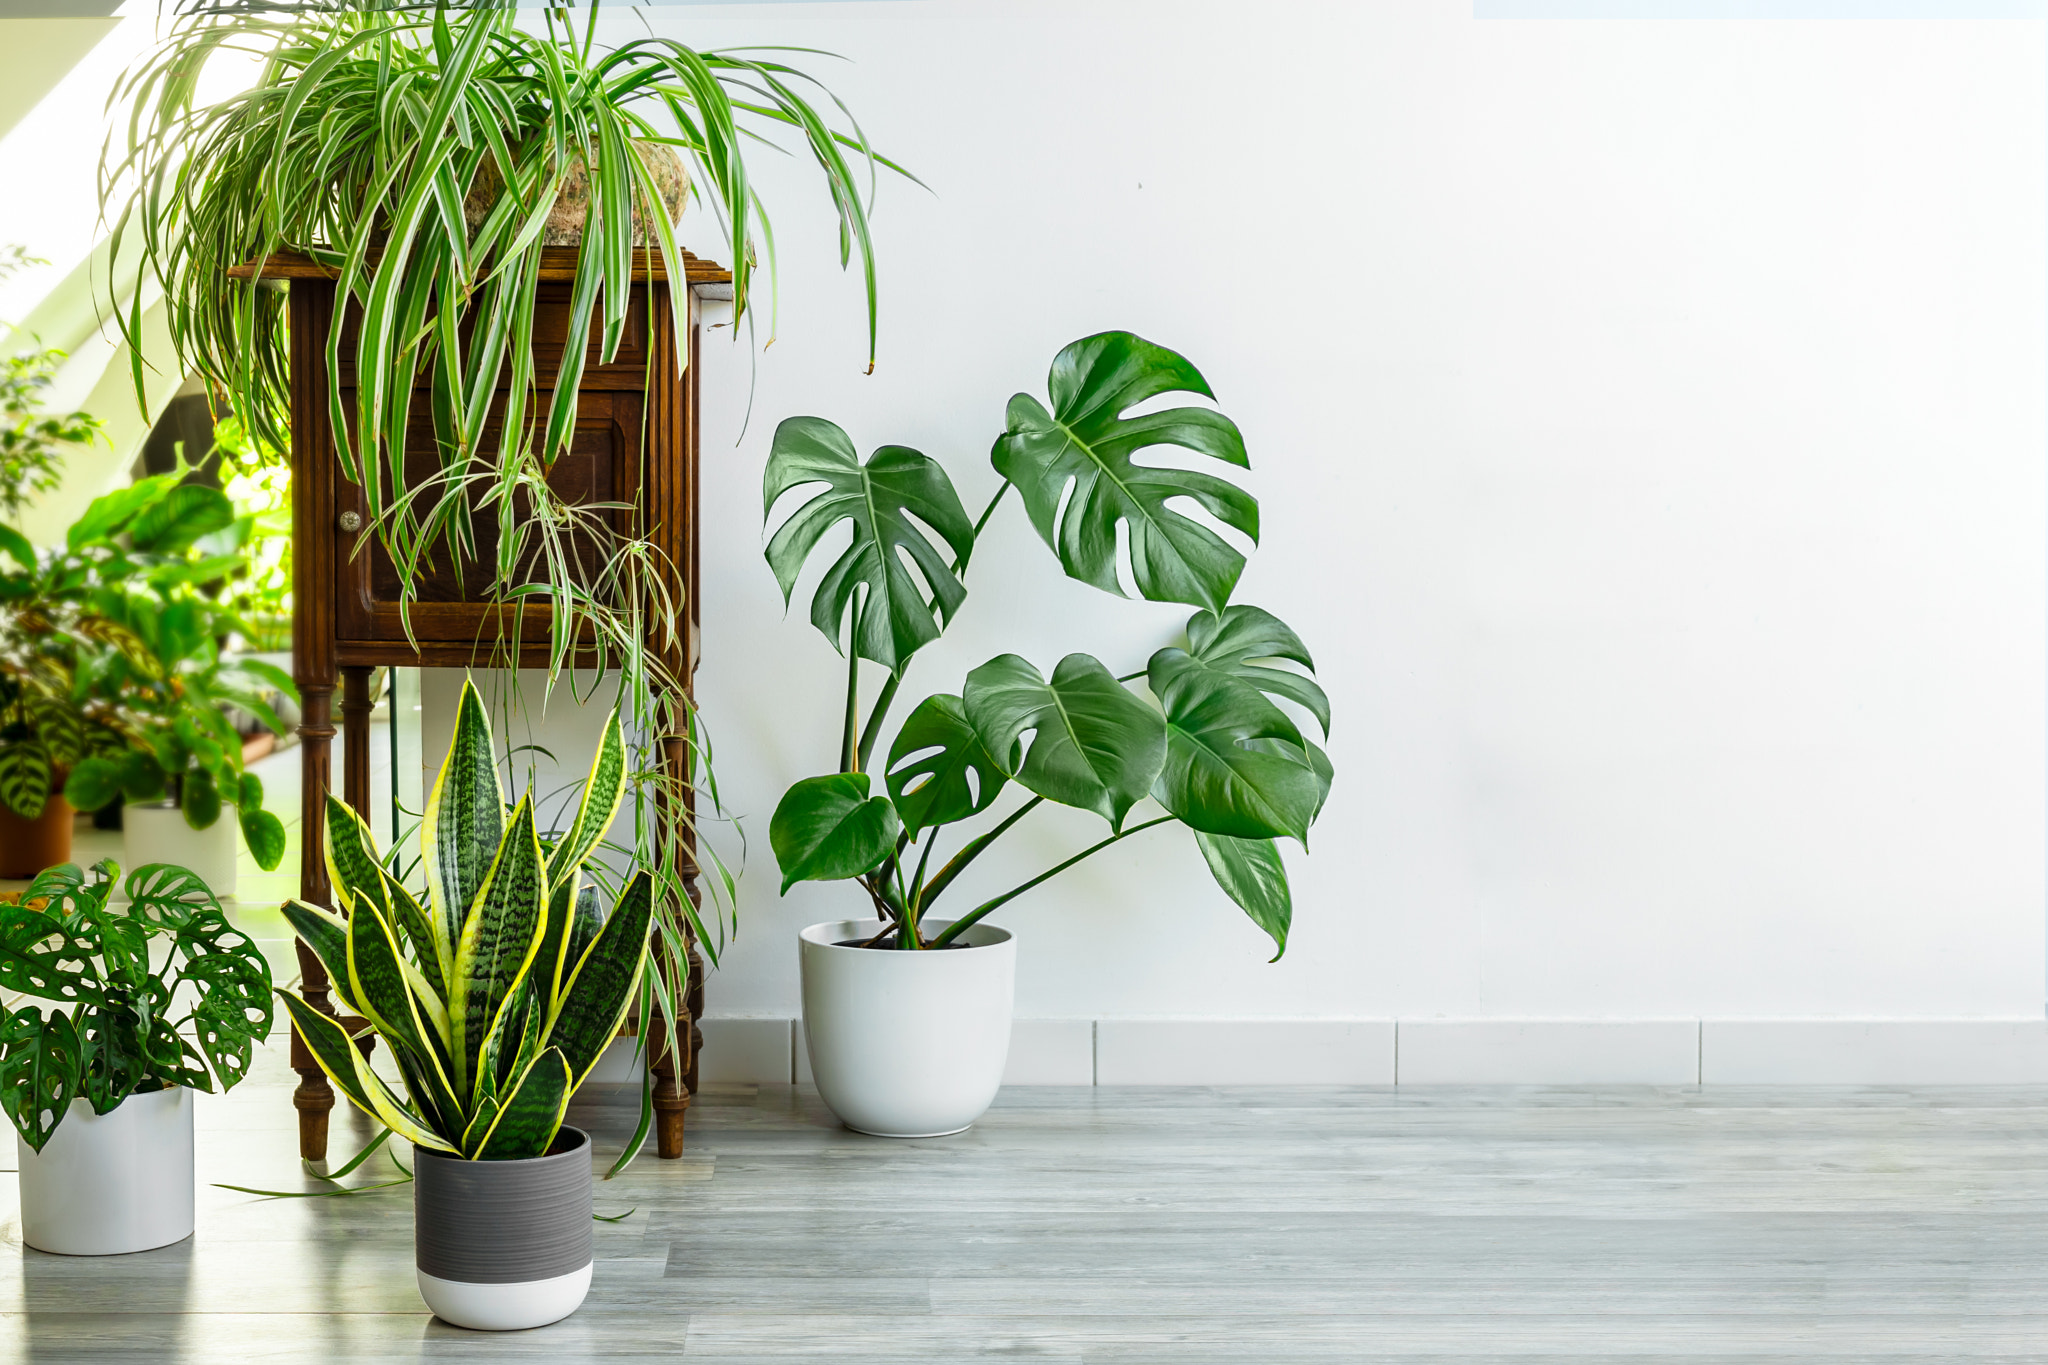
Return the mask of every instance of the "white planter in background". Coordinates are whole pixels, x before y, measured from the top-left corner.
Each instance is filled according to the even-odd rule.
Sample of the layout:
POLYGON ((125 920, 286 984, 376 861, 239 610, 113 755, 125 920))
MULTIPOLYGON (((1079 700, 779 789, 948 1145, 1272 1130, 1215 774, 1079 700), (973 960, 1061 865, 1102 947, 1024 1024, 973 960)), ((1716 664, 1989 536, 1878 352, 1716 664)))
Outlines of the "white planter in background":
MULTIPOLYGON (((848 1127, 881 1137, 931 1137, 962 1131, 983 1114, 1000 1088, 1009 1049, 1014 995, 1015 944, 1009 932, 983 923, 961 935, 968 947, 926 951, 892 951, 837 946, 844 941, 871 939, 885 928, 880 921, 831 921, 802 930, 799 945, 805 1043, 821 1098, 848 1127)), ((928 936, 945 925, 926 925, 928 936)))
POLYGON ((195 1188, 192 1090, 177 1087, 131 1096, 106 1116, 95 1115, 85 1099, 76 1099, 41 1154, 17 1137, 22 1234, 25 1244, 47 1252, 71 1255, 106 1255, 142 1251, 183 1240, 194 1230, 195 1188))
POLYGON ((179 807, 165 802, 142 805, 129 804, 123 808, 124 873, 152 863, 166 863, 184 867, 199 876, 220 900, 235 896, 239 831, 232 808, 224 806, 220 817, 206 830, 192 830, 179 807))

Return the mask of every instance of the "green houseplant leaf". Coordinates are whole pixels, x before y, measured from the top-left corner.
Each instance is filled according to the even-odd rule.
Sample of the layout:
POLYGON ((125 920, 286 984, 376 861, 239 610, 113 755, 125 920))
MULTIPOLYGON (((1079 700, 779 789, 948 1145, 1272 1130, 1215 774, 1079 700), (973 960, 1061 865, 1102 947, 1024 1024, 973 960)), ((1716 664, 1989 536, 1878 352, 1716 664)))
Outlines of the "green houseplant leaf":
POLYGON ((1313 678, 1251 662, 1260 659, 1285 660, 1314 671, 1313 659, 1297 634, 1272 614, 1248 604, 1232 604, 1220 614, 1199 611, 1188 621, 1189 656, 1203 665, 1265 693, 1298 703, 1314 715, 1325 736, 1329 731, 1330 713, 1328 697, 1313 678))
POLYGON ((30 1148, 41 1153, 83 1086, 84 1048, 72 1018, 53 1009, 47 1017, 31 1005, 11 1012, 0 1009, 0 1105, 30 1148))
POLYGON ((891 748, 887 766, 887 783, 892 801, 910 838, 916 839, 925 828, 961 821, 988 809, 999 798, 1008 776, 988 751, 966 713, 964 701, 958 695, 940 694, 927 698, 905 720, 891 748))
POLYGON ((1217 883, 1275 943, 1274 962, 1285 953, 1291 922, 1291 891, 1277 845, 1273 840, 1241 839, 1196 831, 1196 843, 1217 883))
POLYGON ((786 492, 818 483, 825 488, 790 515, 771 539, 765 553, 787 603, 804 564, 822 537, 842 521, 852 522, 853 541, 826 572, 813 595, 811 622, 837 645, 848 613, 858 608, 857 652, 898 674, 916 650, 931 642, 965 599, 966 590, 955 575, 948 558, 910 518, 934 530, 959 561, 970 554, 975 533, 949 478, 933 460, 904 446, 882 446, 863 464, 847 434, 834 424, 816 417, 791 417, 778 426, 762 482, 764 518, 786 492), (930 600, 903 560, 907 554, 930 590, 930 600))
POLYGON ((1298 746, 1304 743, 1294 723, 1254 688, 1209 668, 1177 649, 1155 653, 1148 672, 1149 682, 1166 713, 1167 754, 1154 792, 1162 804, 1197 831, 1246 839, 1262 839, 1285 835, 1304 841, 1327 788, 1327 782, 1303 757, 1252 745, 1255 740, 1279 740, 1298 746))
POLYGON ((781 893, 802 880, 837 880, 860 875, 880 864, 891 853, 901 828, 898 814, 885 797, 869 797, 870 781, 866 773, 838 773, 799 781, 786 792, 771 819, 770 842, 782 872, 781 893))
POLYGON ((1161 715, 1125 689, 1105 666, 1091 656, 1077 653, 1062 658, 1049 682, 1029 662, 1014 654, 999 656, 969 673, 964 692, 965 711, 988 751, 1018 782, 1046 799, 1098 813, 1117 829, 1132 806, 1149 792, 1165 758, 1166 734, 1161 715), (1027 751, 1021 741, 1025 732, 1034 732, 1027 751))
POLYGON ((1186 406, 1127 418, 1128 409, 1162 394, 1184 392, 1213 397, 1203 376, 1182 356, 1121 330, 1091 336, 1065 347, 1054 361, 1049 379, 1050 411, 1031 395, 1017 394, 1009 404, 1007 427, 991 454, 996 470, 1019 489, 1034 526, 1069 576, 1118 594, 1117 525, 1125 525, 1133 581, 1142 598, 1223 609, 1244 565, 1244 557, 1212 529, 1167 504, 1185 497, 1256 542, 1259 532, 1257 501, 1236 485, 1207 472, 1136 463, 1132 456, 1150 447, 1175 447, 1240 467, 1250 467, 1241 433, 1230 419, 1210 409, 1186 406))
POLYGON ((157 554, 170 554, 185 550, 201 537, 229 526, 235 521, 234 507, 228 496, 219 489, 196 484, 181 484, 173 487, 135 516, 128 528, 131 541, 135 548, 157 554))
POLYGON ((52 774, 48 752, 40 742, 27 741, 0 741, 0 801, 24 819, 34 819, 41 815, 49 794, 52 774))

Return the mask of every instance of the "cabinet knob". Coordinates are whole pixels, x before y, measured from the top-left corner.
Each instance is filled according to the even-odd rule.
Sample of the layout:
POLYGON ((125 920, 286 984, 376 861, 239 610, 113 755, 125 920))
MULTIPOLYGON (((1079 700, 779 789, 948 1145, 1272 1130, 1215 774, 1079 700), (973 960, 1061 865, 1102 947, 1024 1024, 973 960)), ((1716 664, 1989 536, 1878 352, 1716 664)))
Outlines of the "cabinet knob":
POLYGON ((362 517, 357 511, 353 510, 342 511, 338 518, 338 525, 340 530, 345 533, 352 534, 360 530, 362 525, 362 517))

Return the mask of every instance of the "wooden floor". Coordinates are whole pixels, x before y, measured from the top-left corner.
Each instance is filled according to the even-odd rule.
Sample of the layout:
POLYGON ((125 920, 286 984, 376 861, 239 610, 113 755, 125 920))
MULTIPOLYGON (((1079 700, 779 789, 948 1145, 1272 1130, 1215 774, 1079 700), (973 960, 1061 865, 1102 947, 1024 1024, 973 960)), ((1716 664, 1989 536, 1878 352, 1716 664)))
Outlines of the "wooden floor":
MULTIPOLYGON (((599 1212, 631 1216, 598 1227, 595 1284, 585 1308, 561 1325, 509 1337, 465 1333, 430 1320, 413 1289, 407 1186, 341 1199, 264 1199, 204 1187, 195 1239, 140 1256, 74 1260, 21 1249, 13 1178, 0 1176, 0 1360, 193 1362, 598 1359, 1137 1362, 1624 1360, 2048 1361, 2048 1091, 1014 1089, 967 1135, 907 1143, 860 1137, 837 1126, 807 1089, 709 1092, 692 1112, 688 1156, 676 1163, 646 1159, 598 1191, 599 1212)), ((256 1080, 200 1108, 200 1179, 300 1189, 282 1061, 274 1046, 256 1080)), ((632 1115, 624 1108, 580 1107, 577 1116, 615 1151, 632 1115)), ((369 1132, 356 1115, 336 1148, 369 1132)))

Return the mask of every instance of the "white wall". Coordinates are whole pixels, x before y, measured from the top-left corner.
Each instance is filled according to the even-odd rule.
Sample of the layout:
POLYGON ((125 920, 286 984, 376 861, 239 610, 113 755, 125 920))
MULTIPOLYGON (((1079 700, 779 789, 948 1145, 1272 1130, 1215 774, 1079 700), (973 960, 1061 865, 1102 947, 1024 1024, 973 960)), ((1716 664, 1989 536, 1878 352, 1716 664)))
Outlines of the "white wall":
MULTIPOLYGON (((775 422, 797 412, 832 417, 863 447, 903 441, 945 460, 973 506, 995 486, 985 456, 1012 391, 1037 390, 1062 343, 1124 326, 1192 356, 1249 438, 1267 535, 1238 596, 1276 611, 1307 637, 1335 703, 1336 787, 1309 856, 1291 855, 1297 933, 1283 962, 1212 885, 1185 835, 1159 831, 1044 888, 1000 917, 1021 935, 1019 1015, 1460 1019, 2041 1018, 2043 1011, 2044 37, 2040 23, 1475 22, 1463 3, 934 2, 649 10, 649 24, 698 44, 800 43, 854 58, 820 67, 880 141, 936 189, 882 186, 882 360, 866 377, 857 290, 830 262, 830 223, 809 181, 779 166, 763 174, 783 211, 781 336, 750 381, 744 348, 706 347, 703 700, 716 732, 720 778, 751 839, 741 932, 709 988, 716 1014, 793 1015, 796 927, 849 909, 845 890, 807 884, 778 900, 766 822, 785 783, 834 764, 837 656, 779 596, 760 555, 758 478, 775 422)), ((961 625, 914 665, 911 694, 957 689, 964 669, 1008 649, 1046 665, 1079 648, 1127 670, 1174 636, 1183 609, 1121 602, 1064 579, 1011 504, 982 547, 961 625)), ((1094 818, 1061 811, 962 889, 969 905, 1096 835, 1094 818)))

